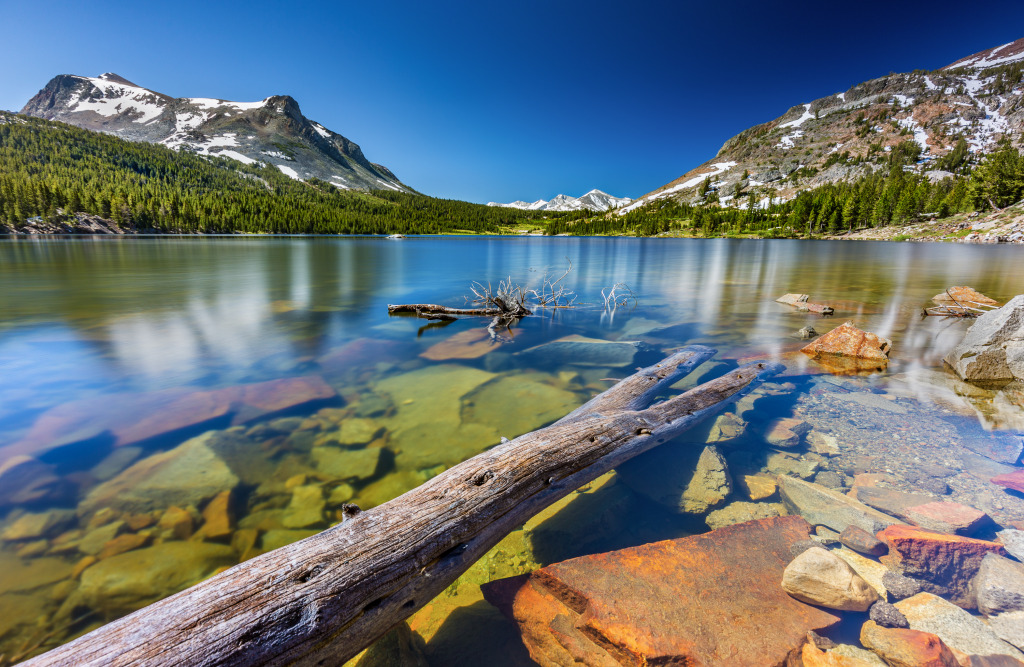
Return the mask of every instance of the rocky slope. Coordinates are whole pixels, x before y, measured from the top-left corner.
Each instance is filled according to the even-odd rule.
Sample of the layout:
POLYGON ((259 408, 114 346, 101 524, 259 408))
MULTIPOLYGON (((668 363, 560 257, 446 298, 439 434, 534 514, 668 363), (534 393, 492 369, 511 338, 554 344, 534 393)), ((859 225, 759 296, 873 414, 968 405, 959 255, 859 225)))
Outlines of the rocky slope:
POLYGON ((344 189, 388 189, 410 192, 387 167, 367 161, 358 145, 304 116, 295 100, 288 96, 272 96, 258 102, 242 103, 206 98, 174 98, 139 86, 115 74, 107 73, 95 78, 72 75, 59 75, 53 79, 25 105, 21 113, 116 135, 129 140, 163 144, 171 148, 236 160, 248 164, 258 161, 273 164, 285 174, 296 179, 320 178, 344 189))
POLYGON ((572 211, 584 209, 599 212, 621 207, 629 204, 633 201, 628 198, 618 198, 597 189, 593 189, 580 197, 576 198, 561 194, 550 200, 538 200, 534 202, 517 201, 509 203, 488 202, 488 206, 516 208, 524 210, 563 211, 572 211))
POLYGON ((1024 38, 967 57, 939 70, 893 74, 855 85, 848 90, 795 106, 778 118, 746 130, 727 141, 715 157, 623 208, 622 213, 664 197, 692 203, 717 198, 722 205, 765 205, 769 197, 788 201, 798 192, 829 183, 853 180, 884 167, 890 152, 902 142, 913 141, 921 148, 920 160, 910 169, 933 172, 938 179, 949 175, 935 170, 937 160, 951 151, 962 136, 973 154, 985 153, 1006 136, 1019 147, 1024 120, 1024 109, 1021 73, 1024 62, 1024 38), (710 186, 703 195, 705 180, 710 186))

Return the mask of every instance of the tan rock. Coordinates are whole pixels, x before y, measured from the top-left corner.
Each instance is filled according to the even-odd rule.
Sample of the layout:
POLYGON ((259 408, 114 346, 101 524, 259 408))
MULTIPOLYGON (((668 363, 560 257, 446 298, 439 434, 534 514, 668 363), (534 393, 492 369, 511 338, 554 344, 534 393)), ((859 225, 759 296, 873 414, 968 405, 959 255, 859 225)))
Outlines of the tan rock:
POLYGON ((63 510, 52 510, 47 512, 37 513, 28 513, 21 516, 5 529, 0 535, 0 540, 10 541, 35 540, 49 535, 58 533, 63 527, 67 526, 75 520, 74 512, 63 510))
POLYGON ((85 569, 94 564, 100 560, 95 556, 87 555, 78 561, 73 567, 69 576, 73 579, 77 579, 85 569))
POLYGON ((861 643, 878 654, 892 667, 961 667, 959 663, 951 651, 941 639, 934 634, 903 628, 884 628, 869 620, 862 627, 860 635, 861 643))
POLYGON ((282 520, 283 527, 292 529, 305 528, 319 525, 324 522, 324 515, 325 503, 322 489, 315 485, 309 485, 293 488, 291 501, 282 520))
POLYGON ((758 501, 768 499, 775 495, 778 489, 775 478, 768 475, 758 474, 753 475, 744 475, 739 477, 737 481, 742 492, 753 501, 758 501))
POLYGON ((97 556, 100 561, 132 550, 148 546, 152 540, 151 536, 147 535, 127 533, 119 536, 107 542, 97 556))
POLYGON ((877 592, 881 600, 887 600, 888 592, 883 582, 883 577, 888 570, 885 566, 878 562, 849 549, 844 548, 832 551, 832 553, 842 559, 877 592))
POLYGON ((228 490, 220 493, 213 498, 203 510, 202 515, 204 522, 199 533, 206 539, 217 539, 230 535, 234 526, 234 513, 232 507, 232 492, 228 490))
POLYGON ((454 334, 445 340, 435 344, 419 355, 423 358, 436 361, 440 361, 456 359, 473 359, 482 357, 499 346, 491 339, 485 327, 477 327, 454 334))
POLYGON ((259 531, 254 529, 239 529, 232 535, 231 546, 239 555, 243 555, 254 548, 259 538, 259 531))
POLYGON ((1024 661, 1024 655, 1020 651, 998 637, 986 623, 951 602, 930 593, 923 592, 895 603, 895 607, 906 616, 911 629, 932 633, 938 636, 952 649, 966 654, 989 655, 1003 655, 1024 661))
POLYGON ((765 438, 769 444, 775 447, 792 448, 800 444, 801 438, 811 430, 811 426, 806 421, 796 418, 789 417, 774 420, 768 424, 765 430, 765 438))
POLYGON ((20 558, 31 558, 45 554, 49 549, 50 545, 48 540, 42 539, 20 544, 15 552, 20 558))
POLYGON ((788 514, 785 507, 781 503, 745 502, 738 501, 731 503, 720 509, 709 512, 705 518, 705 522, 711 529, 715 530, 745 522, 784 516, 788 514))
POLYGON ((186 540, 191 537, 193 530, 193 518, 189 512, 179 507, 173 506, 165 511, 161 517, 157 525, 158 529, 165 532, 175 539, 182 540, 186 540))
POLYGON ((865 611, 880 598, 878 593, 841 558, 820 547, 813 547, 798 555, 785 569, 782 580, 782 588, 795 598, 808 603, 844 611, 865 611))
POLYGON ((876 663, 869 662, 855 657, 846 656, 832 652, 826 652, 819 649, 812 643, 808 642, 802 648, 801 653, 802 667, 875 667, 876 663))

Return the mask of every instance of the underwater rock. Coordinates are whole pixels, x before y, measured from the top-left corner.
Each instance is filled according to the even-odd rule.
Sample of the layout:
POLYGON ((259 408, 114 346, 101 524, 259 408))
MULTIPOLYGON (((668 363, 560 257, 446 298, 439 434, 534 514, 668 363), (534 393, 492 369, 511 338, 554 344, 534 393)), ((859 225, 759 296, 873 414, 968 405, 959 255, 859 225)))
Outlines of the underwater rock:
POLYGON ((368 448, 353 450, 324 446, 315 448, 311 453, 317 469, 325 475, 338 480, 363 480, 372 478, 376 475, 380 467, 384 452, 383 448, 368 448))
POLYGON ((932 502, 933 498, 925 495, 908 493, 887 487, 855 484, 850 492, 850 496, 870 507, 893 516, 900 516, 907 508, 926 504, 932 502))
POLYGON ((971 381, 1005 381, 1024 378, 1024 295, 1018 295, 1002 307, 979 316, 967 331, 962 341, 946 355, 945 360, 961 379, 971 381))
POLYGON ((186 540, 190 538, 193 532, 194 521, 192 515, 187 511, 179 507, 173 506, 167 509, 162 515, 157 524, 158 529, 170 537, 180 540, 186 540))
POLYGON ((813 547, 802 552, 787 565, 782 575, 782 588, 796 599, 812 604, 842 611, 867 611, 879 598, 878 593, 843 560, 826 549, 819 547, 813 547))
POLYGON ((10 542, 32 540, 58 533, 64 528, 74 523, 76 518, 74 512, 69 510, 52 510, 41 513, 28 513, 21 516, 6 528, 0 535, 0 540, 10 542))
POLYGON ((713 530, 749 521, 785 516, 787 513, 785 507, 779 503, 748 502, 738 501, 729 504, 722 508, 709 512, 705 518, 705 523, 713 530))
POLYGON ((765 427, 765 438, 772 447, 793 448, 800 444, 801 438, 811 430, 811 425, 799 418, 780 418, 772 421, 765 427))
POLYGON ((862 627, 860 635, 861 643, 872 650, 884 659, 887 664, 899 667, 960 667, 960 664, 948 646, 936 635, 902 627, 898 628, 884 627, 873 620, 869 620, 862 627))
POLYGON ((14 553, 5 550, 0 552, 0 595, 5 596, 9 593, 27 593, 70 577, 73 565, 61 558, 46 557, 23 560, 14 553))
POLYGON ((732 491, 732 482, 726 461, 714 446, 708 446, 699 452, 690 448, 669 444, 652 450, 630 460, 616 469, 622 481, 634 491, 680 514, 704 514, 710 509, 722 504, 732 491))
POLYGON ((820 337, 800 350, 831 372, 837 374, 853 374, 881 370, 887 366, 889 353, 892 345, 891 341, 868 332, 863 331, 846 322, 820 337))
POLYGON ((584 402, 577 394, 541 381, 547 376, 533 373, 525 373, 499 377, 479 387, 464 397, 464 407, 461 414, 463 423, 475 423, 495 429, 502 436, 511 439, 542 427, 560 419, 584 402))
POLYGON ((545 368, 555 368, 566 365, 609 367, 614 368, 633 365, 636 356, 641 353, 653 350, 651 346, 639 341, 611 341, 589 338, 577 335, 571 335, 518 352, 515 356, 536 367, 545 368))
POLYGON ((31 503, 47 497, 60 480, 51 472, 53 468, 29 456, 21 455, 8 456, 0 447, 0 506, 31 503))
POLYGON ((129 551, 147 546, 152 542, 152 536, 148 535, 127 533, 119 536, 106 543, 96 556, 100 561, 129 551))
POLYGON ((906 508, 900 515, 909 522, 924 529, 940 532, 966 536, 973 535, 983 528, 993 525, 991 518, 985 513, 975 508, 953 502, 939 501, 906 508))
POLYGON ((998 305, 998 302, 968 286, 954 286, 949 288, 944 292, 935 295, 932 299, 935 302, 948 304, 955 301, 961 304, 968 305, 980 304, 989 305, 998 305))
POLYGON ((744 434, 747 424, 739 416, 732 412, 727 412, 718 416, 713 424, 707 439, 707 444, 713 444, 733 440, 740 437, 744 434))
POLYGON ((759 474, 745 475, 739 476, 736 480, 737 484, 742 492, 752 501, 760 501, 770 498, 776 494, 778 487, 775 478, 767 475, 759 474))
POLYGON ((788 477, 778 477, 780 493, 783 503, 794 513, 799 514, 813 525, 824 525, 840 533, 852 524, 869 532, 874 533, 890 525, 903 523, 896 519, 871 508, 856 500, 833 490, 813 483, 788 477))
POLYGON ((856 552, 873 556, 880 556, 885 554, 888 550, 887 546, 873 535, 867 532, 858 526, 850 525, 841 532, 838 539, 844 545, 856 552))
POLYGON ((895 572, 925 582, 925 590, 948 596, 952 602, 965 608, 973 608, 975 603, 969 589, 970 582, 977 573, 983 558, 990 552, 1005 556, 1005 550, 1001 544, 959 536, 932 532, 913 526, 893 525, 878 533, 878 538, 889 544, 889 554, 880 558, 882 563, 895 572))
POLYGON ((942 639, 950 648, 965 654, 973 654, 985 656, 1004 655, 1020 660, 1024 660, 1024 654, 998 637, 983 621, 954 604, 930 593, 923 592, 894 604, 908 620, 911 629, 932 633, 942 639))
POLYGON ((324 516, 325 502, 322 489, 315 485, 298 486, 292 490, 292 499, 282 519, 283 526, 290 529, 307 528, 324 523, 324 516))
POLYGON ((75 610, 83 606, 96 611, 108 621, 177 592, 211 575, 216 569, 235 564, 235 552, 229 546, 203 542, 181 542, 173 541, 131 551, 102 560, 82 572, 80 587, 68 597, 58 614, 59 618, 67 619, 73 617, 75 610))
POLYGON ((788 293, 777 299, 776 302, 781 303, 795 307, 799 312, 813 312, 825 315, 831 315, 834 311, 833 307, 823 304, 809 302, 809 295, 805 294, 788 293))
POLYGON ((485 355, 499 346, 496 342, 492 340, 486 328, 480 325, 480 327, 459 332, 440 342, 435 344, 419 355, 423 358, 435 361, 442 361, 456 359, 475 359, 485 355))
POLYGON ((263 551, 271 551, 306 538, 319 533, 319 530, 302 530, 272 529, 264 533, 260 541, 263 551))
POLYGON ((215 434, 208 432, 185 442, 172 450, 152 455, 133 465, 113 479, 94 488, 79 506, 79 514, 88 515, 105 507, 136 513, 174 506, 201 505, 223 491, 233 489, 239 482, 238 478, 207 444, 215 434))
POLYGON ((352 418, 342 421, 339 430, 328 434, 326 442, 316 444, 335 444, 345 447, 350 447, 364 445, 373 441, 383 430, 382 426, 374 420, 363 418, 352 418))
POLYGON ((541 665, 616 665, 614 656, 643 664, 717 664, 719 656, 729 656, 730 663, 752 667, 782 664, 787 654, 803 645, 808 630, 828 628, 840 621, 835 615, 792 599, 777 585, 790 558, 789 545, 808 536, 809 526, 797 516, 748 522, 699 535, 568 560, 539 569, 532 574, 484 584, 484 597, 517 623, 531 657, 541 665), (600 645, 590 638, 601 637, 600 645))
POLYGON ((106 544, 122 533, 126 528, 126 524, 122 521, 116 521, 89 531, 80 541, 78 545, 78 550, 87 555, 97 555, 102 551, 106 544))
POLYGON ((226 537, 232 533, 234 524, 234 514, 232 508, 232 493, 229 489, 216 495, 202 511, 203 524, 198 533, 205 539, 216 539, 226 537))
POLYGON ((813 477, 819 468, 818 462, 805 459, 791 452, 783 451, 769 451, 765 466, 766 471, 778 476, 795 477, 806 479, 813 477))
POLYGON ((1024 470, 1016 470, 1012 472, 996 476, 990 479, 993 483, 1018 492, 1024 493, 1024 470))
POLYGON ((971 588, 977 603, 978 610, 989 620, 989 624, 999 637, 1020 649, 1024 649, 1024 564, 1018 563, 994 554, 987 554, 983 560, 977 574, 971 584, 971 588))
POLYGON ((1024 531, 1013 529, 1006 529, 997 533, 997 539, 1004 545, 1007 552, 1019 561, 1024 562, 1024 531))
POLYGON ((864 556, 847 548, 840 548, 832 551, 832 553, 843 560, 876 591, 882 600, 886 600, 889 592, 884 580, 889 570, 877 561, 864 556))

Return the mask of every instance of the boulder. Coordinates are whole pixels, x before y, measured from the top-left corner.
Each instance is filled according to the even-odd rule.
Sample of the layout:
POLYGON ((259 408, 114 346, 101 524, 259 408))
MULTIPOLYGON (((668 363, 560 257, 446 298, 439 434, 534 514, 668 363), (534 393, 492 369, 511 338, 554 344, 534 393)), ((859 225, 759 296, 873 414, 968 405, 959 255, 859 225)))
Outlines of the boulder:
POLYGON ((903 523, 898 520, 869 507, 854 499, 832 490, 813 483, 789 477, 778 477, 779 488, 783 503, 794 513, 802 516, 809 522, 815 525, 824 525, 840 533, 852 524, 872 533, 876 533, 890 525, 903 523))
POLYGON ((778 418, 768 424, 765 430, 765 440, 774 447, 791 448, 799 445, 803 436, 811 430, 811 426, 806 421, 796 418, 778 418))
POLYGON ((738 501, 729 504, 722 508, 709 512, 705 518, 705 522, 713 531, 724 527, 746 522, 784 516, 787 514, 785 507, 779 503, 747 502, 738 501))
POLYGON ((313 448, 312 457, 318 470, 329 477, 341 480, 365 480, 374 477, 380 467, 384 451, 384 448, 366 448, 353 450, 327 446, 313 448))
POLYGON ((872 586, 882 600, 886 600, 889 592, 885 582, 885 575, 890 571, 877 561, 845 548, 833 550, 833 554, 842 559, 860 576, 872 586))
POLYGON ((908 620, 911 629, 935 634, 952 649, 969 655, 973 654, 985 656, 996 655, 1003 655, 1024 661, 1024 654, 998 637, 983 621, 952 603, 930 593, 922 592, 910 598, 899 601, 895 605, 908 620))
POLYGON ((785 568, 782 579, 782 588, 791 595, 804 602, 842 611, 867 611, 879 598, 878 593, 843 560, 822 547, 813 547, 800 554, 785 568))
POLYGON ((616 469, 624 483, 636 492, 680 514, 704 514, 713 508, 722 504, 732 491, 732 482, 725 459, 714 446, 706 446, 697 456, 693 449, 669 444, 636 457, 616 469))
POLYGON ((860 637, 861 643, 882 657, 888 665, 895 667, 961 667, 959 663, 948 646, 936 635, 911 629, 883 627, 870 619, 862 627, 860 637))
POLYGON ((524 350, 514 354, 525 363, 538 368, 555 368, 566 365, 609 367, 616 367, 632 366, 637 355, 653 349, 641 341, 609 341, 584 337, 577 335, 571 335, 524 350))
POLYGON ((955 301, 963 305, 974 305, 978 304, 987 305, 998 305, 998 302, 968 286, 954 286, 949 288, 945 291, 936 295, 932 299, 933 301, 942 304, 949 304, 955 301))
POLYGON ((997 538, 1004 546, 1007 552, 1019 561, 1024 562, 1024 531, 1015 529, 1006 529, 997 533, 997 538))
POLYGON ((869 611, 869 616, 870 620, 885 628, 909 628, 909 623, 904 615, 893 605, 881 600, 873 605, 869 611))
POLYGON ((174 541, 131 551, 102 560, 82 572, 79 588, 69 596, 58 614, 58 618, 69 619, 77 608, 84 607, 94 610, 107 620, 111 620, 184 589, 211 575, 218 569, 236 563, 235 554, 230 546, 201 542, 180 542, 174 541))
POLYGON ((891 341, 855 327, 848 321, 820 337, 800 350, 831 372, 841 374, 867 372, 884 369, 888 362, 888 355, 891 349, 891 341))
POLYGON ((995 554, 991 553, 985 556, 971 586, 979 611, 988 618, 990 627, 1004 640, 1024 650, 1024 565, 995 554))
POLYGON ((961 379, 972 381, 1005 381, 1024 378, 1024 295, 1018 295, 1002 307, 980 315, 967 331, 962 341, 946 355, 945 360, 961 379))
POLYGON ((888 549, 884 542, 878 539, 873 535, 855 525, 848 525, 839 535, 839 540, 842 544, 855 551, 864 554, 874 556, 880 556, 886 554, 888 549))
POLYGON ((804 479, 812 478, 819 469, 818 462, 802 458, 791 452, 775 450, 769 450, 765 465, 767 472, 777 475, 788 476, 794 476, 804 479))
POLYGON ((972 507, 953 502, 937 501, 906 508, 900 516, 915 525, 928 530, 966 536, 973 535, 982 529, 991 526, 993 522, 987 514, 972 507))
POLYGON ((917 527, 901 525, 893 525, 878 533, 878 537, 889 545, 889 554, 880 559, 884 565, 897 573, 912 577, 922 582, 925 590, 947 596, 956 604, 968 608, 973 608, 974 602, 970 590, 970 582, 977 573, 983 559, 989 553, 1004 555, 1005 551, 1001 544, 965 537, 931 532, 917 527))
POLYGON ((235 488, 240 480, 207 444, 215 433, 207 432, 168 451, 155 454, 133 465, 117 476, 93 489, 79 506, 79 513, 88 515, 106 506, 119 510, 138 513, 175 506, 200 506, 221 492, 235 488))
POLYGON ((698 535, 568 560, 519 577, 495 581, 483 586, 485 598, 516 622, 532 658, 541 665, 692 664, 718 664, 725 655, 731 664, 755 667, 781 664, 789 653, 801 647, 808 631, 830 627, 839 621, 837 616, 789 597, 777 586, 789 559, 789 545, 807 537, 810 527, 797 516, 749 522, 698 535))

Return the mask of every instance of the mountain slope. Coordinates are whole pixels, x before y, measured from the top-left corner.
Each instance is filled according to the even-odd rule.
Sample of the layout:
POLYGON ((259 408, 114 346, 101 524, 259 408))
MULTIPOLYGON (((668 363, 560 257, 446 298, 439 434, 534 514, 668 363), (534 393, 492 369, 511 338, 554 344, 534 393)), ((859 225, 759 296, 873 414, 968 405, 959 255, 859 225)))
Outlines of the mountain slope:
POLYGON ((654 201, 666 199, 688 203, 713 203, 744 208, 793 199, 798 192, 837 182, 851 182, 869 174, 890 168, 893 152, 909 156, 907 171, 930 172, 933 179, 950 175, 944 170, 991 151, 1001 139, 1008 138, 1019 147, 1024 126, 1024 93, 1021 80, 1024 67, 1024 38, 962 59, 940 70, 895 74, 858 84, 843 92, 792 107, 785 115, 744 131, 727 141, 715 157, 621 209, 623 214, 654 201))
POLYGON ((179 150, 234 159, 245 164, 260 162, 274 165, 284 174, 295 179, 319 178, 343 189, 387 189, 411 192, 389 169, 367 161, 358 145, 302 115, 298 103, 289 96, 271 96, 259 102, 241 103, 209 98, 174 98, 137 85, 115 74, 108 73, 95 78, 72 75, 59 75, 53 79, 25 105, 21 113, 111 134, 130 140, 161 144, 179 150))
POLYGON ((629 204, 632 200, 628 198, 618 198, 597 189, 593 189, 580 197, 576 198, 561 194, 550 200, 538 200, 534 202, 517 201, 504 204, 490 201, 487 206, 514 208, 525 210, 538 210, 558 212, 573 211, 584 209, 596 212, 606 211, 612 208, 617 208, 629 204))

